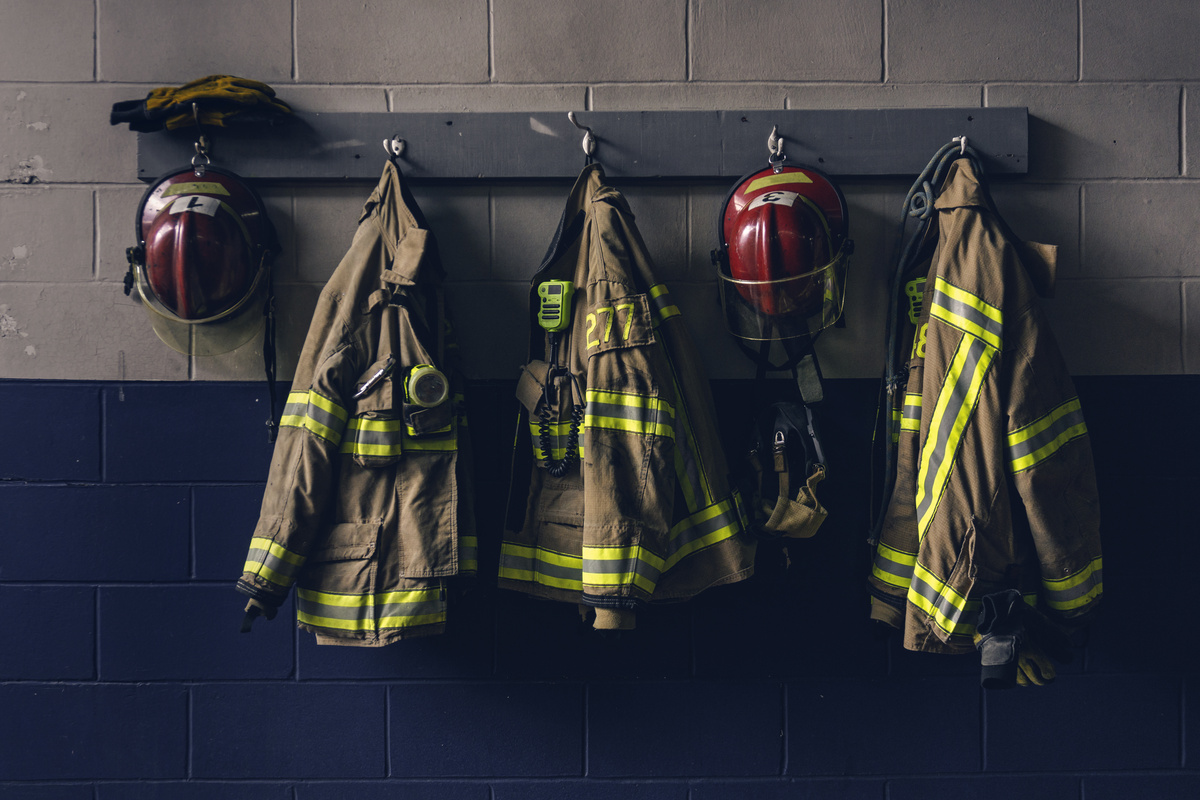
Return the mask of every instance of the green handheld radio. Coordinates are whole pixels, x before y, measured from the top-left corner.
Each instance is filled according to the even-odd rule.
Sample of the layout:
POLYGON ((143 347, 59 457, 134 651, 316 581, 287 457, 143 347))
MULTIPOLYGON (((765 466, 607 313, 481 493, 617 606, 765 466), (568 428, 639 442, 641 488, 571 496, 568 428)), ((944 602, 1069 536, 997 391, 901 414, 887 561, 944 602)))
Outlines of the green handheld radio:
POLYGON ((537 291, 540 301, 538 313, 538 323, 546 332, 555 333, 563 331, 569 326, 571 319, 572 296, 574 291, 573 282, 562 280, 549 280, 538 284, 537 291))

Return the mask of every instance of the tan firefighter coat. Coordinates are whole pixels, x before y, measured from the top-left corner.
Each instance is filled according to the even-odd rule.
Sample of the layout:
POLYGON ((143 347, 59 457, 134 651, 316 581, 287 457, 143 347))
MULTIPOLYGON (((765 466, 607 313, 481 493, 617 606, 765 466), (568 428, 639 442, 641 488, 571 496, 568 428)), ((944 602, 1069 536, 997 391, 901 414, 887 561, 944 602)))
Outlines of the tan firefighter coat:
POLYGON ((624 196, 604 182, 599 165, 586 166, 573 188, 551 250, 533 280, 531 291, 531 360, 517 389, 523 412, 507 526, 501 553, 499 586, 596 609, 596 628, 631 627, 634 609, 642 602, 686 599, 711 586, 738 581, 751 575, 755 548, 733 489, 718 436, 709 385, 680 313, 666 287, 654 280, 652 264, 624 196), (550 279, 572 281, 575 291, 571 324, 556 344, 536 324, 537 284, 550 279), (574 448, 579 455, 558 478, 547 469, 547 460, 561 460, 574 448), (572 442, 572 411, 577 409, 577 448, 572 442))
POLYGON ((1103 590, 1098 501, 1091 448, 1079 401, 1056 344, 1037 303, 1035 287, 1048 291, 1053 279, 1054 248, 1016 240, 999 217, 966 158, 952 165, 935 205, 936 248, 927 269, 906 277, 904 309, 912 312, 907 384, 894 393, 892 411, 899 452, 896 481, 883 521, 871 575, 872 617, 903 630, 905 648, 935 652, 970 652, 981 596, 1013 587, 1052 618, 1069 621, 1083 618, 1098 604, 1103 590))
POLYGON ((321 293, 282 418, 261 512, 238 589, 271 614, 296 584, 298 626, 315 633, 318 643, 377 646, 408 637, 442 632, 446 617, 446 581, 475 569, 476 551, 467 448, 458 382, 442 295, 442 272, 435 243, 395 166, 390 161, 365 205, 352 244, 321 293), (418 365, 433 366, 447 375, 453 390, 443 403, 427 408, 407 402, 404 378, 418 365))

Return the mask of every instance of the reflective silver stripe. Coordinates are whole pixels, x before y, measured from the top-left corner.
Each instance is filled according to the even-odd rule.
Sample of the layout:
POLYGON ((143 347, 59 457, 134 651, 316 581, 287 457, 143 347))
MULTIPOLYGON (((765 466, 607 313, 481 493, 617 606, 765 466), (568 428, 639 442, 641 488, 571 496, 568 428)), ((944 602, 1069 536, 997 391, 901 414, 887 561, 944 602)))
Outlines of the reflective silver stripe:
POLYGON ((373 631, 378 629, 401 628, 440 623, 445 621, 446 602, 441 596, 441 587, 363 595, 345 595, 301 589, 297 592, 298 620, 308 626, 338 630, 373 631))
POLYGON ((384 457, 400 455, 404 449, 404 438, 405 426, 402 420, 380 420, 357 417, 349 421, 340 452, 368 456, 384 457))
POLYGON ((903 431, 919 431, 922 408, 922 396, 918 393, 905 393, 904 402, 900 410, 899 429, 903 431))
POLYGON ((902 552, 889 547, 882 543, 878 543, 876 550, 872 572, 874 576, 884 583, 900 588, 907 588, 912 581, 916 559, 916 555, 902 552))
POLYGON ((476 571, 478 567, 478 545, 476 536, 459 536, 459 560, 460 570, 468 572, 476 571))
POLYGON ((1000 310, 988 304, 976 296, 938 277, 935 281, 930 316, 954 327, 973 337, 981 339, 997 350, 1001 349, 1003 331, 1002 316, 1000 310))
POLYGON ((963 431, 977 403, 983 387, 983 380, 997 351, 981 340, 970 336, 964 336, 955 353, 930 418, 930 427, 921 452, 916 501, 919 537, 923 539, 939 502, 955 462, 963 431))
POLYGON ((743 530, 737 508, 732 498, 728 498, 689 516, 671 528, 665 571, 696 550, 712 545, 738 534, 743 530))
MULTIPOLYGON (((551 423, 549 430, 549 444, 552 452, 548 456, 541 451, 541 443, 540 422, 534 421, 529 424, 534 456, 536 460, 543 461, 548 459, 559 460, 564 458, 566 453, 570 426, 570 422, 551 423)), ((577 452, 582 459, 585 455, 584 436, 585 426, 581 424, 577 440, 577 452)))
POLYGON ((583 547, 583 584, 593 586, 615 586, 633 584, 649 594, 654 593, 664 562, 639 545, 625 547, 583 547))
POLYGON ((673 437, 675 412, 670 404, 656 397, 588 389, 586 393, 586 406, 584 423, 587 427, 619 430, 641 434, 673 437))
POLYGON ((306 392, 295 392, 289 393, 280 423, 281 427, 293 427, 305 429, 334 444, 339 444, 346 424, 347 412, 341 405, 313 390, 306 392))
POLYGON ((1016 431, 1009 433, 1007 437, 1011 471, 1016 474, 1049 458, 1068 442, 1085 435, 1087 431, 1078 398, 1071 398, 1040 419, 1016 431))
POLYGON ((499 578, 536 583, 557 588, 578 591, 582 590, 582 557, 558 553, 541 548, 507 543, 503 543, 501 548, 499 578))
POLYGON ((922 610, 944 631, 953 636, 970 636, 974 634, 979 608, 979 602, 959 597, 929 571, 917 564, 914 570, 914 575, 907 594, 908 600, 922 610))
POLYGON ((291 587, 296 575, 305 562, 305 557, 291 551, 269 539, 253 536, 243 571, 254 574, 284 588, 291 587))
POLYGON ((1102 559, 1098 557, 1073 575, 1062 579, 1052 580, 1043 580, 1043 587, 1046 593, 1047 604, 1053 609, 1059 611, 1071 611, 1084 607, 1098 598, 1103 592, 1103 576, 1102 559))

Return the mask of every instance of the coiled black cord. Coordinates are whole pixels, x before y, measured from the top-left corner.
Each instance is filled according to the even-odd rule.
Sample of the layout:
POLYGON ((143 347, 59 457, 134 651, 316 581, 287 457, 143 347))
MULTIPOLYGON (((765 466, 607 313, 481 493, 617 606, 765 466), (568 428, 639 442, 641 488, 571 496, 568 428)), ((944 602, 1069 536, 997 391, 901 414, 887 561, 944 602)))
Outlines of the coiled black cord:
POLYGON ((550 405, 545 387, 543 387, 543 400, 539 414, 539 445, 545 460, 546 469, 553 477, 562 477, 572 463, 578 459, 578 447, 579 431, 584 415, 584 407, 580 405, 573 405, 564 456, 561 460, 552 459, 551 416, 550 405))

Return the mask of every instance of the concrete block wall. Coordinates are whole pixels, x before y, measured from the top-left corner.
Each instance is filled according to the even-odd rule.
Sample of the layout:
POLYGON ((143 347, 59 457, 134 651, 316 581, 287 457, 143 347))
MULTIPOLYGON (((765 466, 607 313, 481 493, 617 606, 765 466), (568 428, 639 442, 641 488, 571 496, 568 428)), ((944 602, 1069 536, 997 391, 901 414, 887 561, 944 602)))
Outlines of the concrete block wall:
MULTIPOLYGON (((1196 748, 1200 687, 1184 634, 1197 537, 1188 500, 1197 485, 1195 408, 1200 405, 1200 267, 1196 239, 1200 6, 1181 0, 738 0, 445 0, 436 3, 375 0, 195 0, 178 8, 149 0, 5 0, 0 3, 0 408, 0 609, 9 627, 0 650, 0 796, 28 800, 407 798, 725 800, 736 798, 1190 798, 1200 795, 1196 748), (885 287, 906 179, 845 180, 855 241, 846 328, 828 332, 819 343, 831 397, 824 421, 831 456, 830 521, 817 539, 794 549, 790 571, 768 558, 759 581, 644 614, 637 633, 613 640, 579 629, 572 610, 480 589, 461 599, 447 636, 370 651, 318 647, 280 618, 240 637, 234 580, 255 518, 268 463, 259 341, 220 358, 188 359, 163 346, 121 286, 139 196, 134 134, 106 123, 111 104, 215 72, 264 79, 299 111, 621 110, 1025 106, 1030 110, 1030 174, 993 182, 997 204, 1019 234, 1060 247, 1058 293, 1045 304, 1079 386, 1095 444, 1106 524, 1109 605, 1089 644, 1052 689, 981 695, 972 660, 919 657, 873 637, 863 618, 869 430, 882 351, 885 287)), ((427 183, 415 190, 447 257, 449 298, 467 359, 485 576, 495 563, 506 447, 511 443, 511 376, 522 355, 526 283, 554 232, 567 183, 427 183)), ((708 257, 724 185, 641 182, 623 185, 659 268, 706 354, 725 420, 743 413, 750 367, 720 328, 708 257)), ((282 374, 290 374, 319 289, 345 250, 370 183, 263 184, 260 188, 285 245, 278 272, 282 374)))

